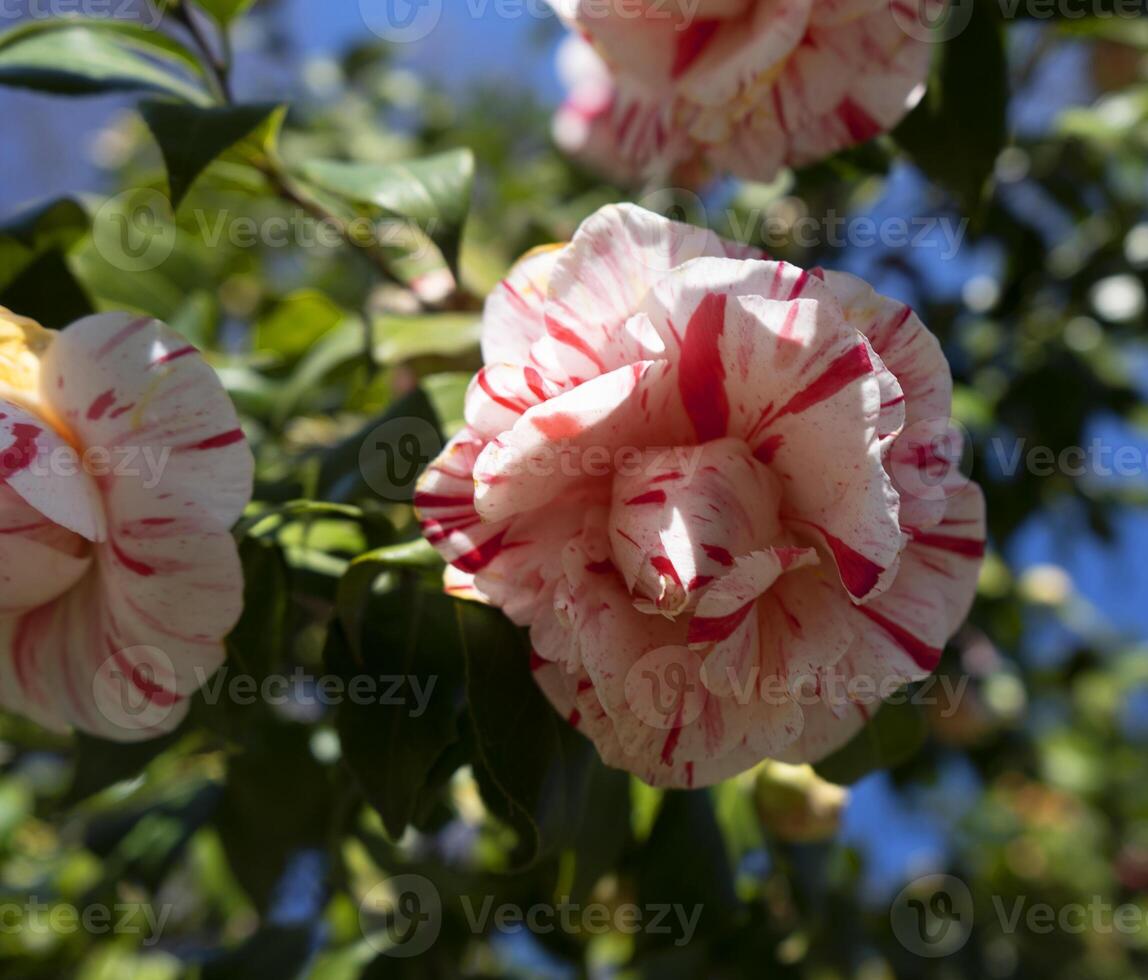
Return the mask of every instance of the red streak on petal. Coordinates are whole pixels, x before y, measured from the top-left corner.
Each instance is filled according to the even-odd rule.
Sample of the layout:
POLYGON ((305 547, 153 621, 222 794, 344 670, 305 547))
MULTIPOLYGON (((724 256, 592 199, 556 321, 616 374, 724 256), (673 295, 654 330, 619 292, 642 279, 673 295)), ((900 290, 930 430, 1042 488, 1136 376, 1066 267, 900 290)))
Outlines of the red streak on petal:
POLYGON ((679 37, 671 72, 671 78, 676 80, 686 73, 689 69, 701 56, 712 41, 721 24, 719 19, 697 20, 684 30, 679 37))
POLYGON ((116 394, 115 389, 108 389, 93 400, 88 409, 86 415, 87 419, 93 421, 100 420, 116 400, 116 394))
POLYGON ((665 556, 655 556, 650 559, 652 567, 660 574, 669 577, 680 587, 681 585, 681 580, 679 575, 671 560, 665 556))
POLYGON ((245 438, 242 429, 235 429, 206 439, 198 443, 183 447, 185 450, 204 451, 222 448, 242 442, 245 438))
POLYGON ((38 455, 36 439, 43 429, 27 423, 17 423, 12 426, 12 431, 15 441, 0 453, 0 481, 6 481, 18 473, 28 468, 38 455))
POLYGON ((504 530, 471 551, 455 559, 452 563, 455 567, 472 574, 476 574, 490 564, 505 548, 514 546, 504 546, 503 541, 508 530, 504 530))
POLYGON ((733 634, 736 630, 748 617, 756 605, 756 598, 726 616, 712 617, 695 616, 690 623, 688 633, 688 643, 692 645, 702 643, 715 643, 723 641, 733 634))
POLYGON ((413 499, 413 503, 416 508, 423 510, 434 508, 469 507, 473 505, 473 496, 454 496, 425 493, 416 493, 413 499))
POLYGON ((778 416, 788 414, 799 414, 835 395, 851 383, 873 373, 873 366, 865 343, 860 343, 836 358, 820 376, 796 394, 777 412, 778 416))
POLYGON ((683 404, 695 430, 699 443, 723 437, 727 433, 730 409, 724 383, 726 378, 719 345, 724 328, 727 297, 723 294, 709 294, 702 300, 690 321, 685 334, 679 374, 679 390, 683 404))
POLYGON ((152 566, 129 556, 122 550, 113 539, 110 543, 114 554, 121 564, 130 571, 142 577, 150 577, 156 574, 156 569, 152 566))
POLYGON ((635 506, 651 504, 664 504, 667 499, 665 490, 655 489, 634 497, 624 502, 627 506, 635 506))
POLYGON ((520 400, 508 398, 495 391, 487 379, 487 373, 484 369, 478 375, 478 382, 483 391, 496 403, 516 414, 521 415, 531 407, 520 400))
POLYGON ((784 443, 784 436, 777 434, 768 437, 754 452, 754 457, 763 464, 768 465, 772 462, 775 457, 777 452, 784 443))
POLYGON ((701 546, 710 559, 726 567, 731 567, 734 563, 734 559, 728 550, 721 546, 702 544, 701 546))
POLYGON ((185 346, 174 351, 168 352, 153 360, 151 366, 158 366, 169 363, 183 357, 198 353, 198 349, 193 346, 185 346))
POLYGON ((554 340, 575 350, 589 360, 602 374, 606 373, 605 365, 596 351, 581 337, 571 329, 559 323, 551 317, 547 315, 546 320, 547 331, 554 340))
POLYGON ((182 697, 178 694, 168 690, 150 680, 139 664, 131 664, 124 655, 122 651, 116 650, 109 637, 108 645, 112 650, 114 658, 123 675, 128 678, 136 689, 148 699, 149 703, 162 707, 169 707, 181 701, 182 697))
POLYGON ((882 628, 913 660, 922 669, 930 672, 936 668, 942 656, 942 651, 929 646, 923 641, 903 627, 895 623, 869 607, 861 606, 857 610, 882 628))
POLYGON ((984 557, 986 549, 984 540, 974 539, 931 533, 919 533, 914 535, 913 541, 924 546, 943 550, 966 557, 979 559, 984 557))
POLYGON ((573 438, 582 433, 583 429, 582 422, 576 417, 560 412, 556 412, 549 415, 540 415, 532 420, 535 427, 545 436, 549 439, 557 441, 573 438))
POLYGON ((881 133, 882 127, 865 109, 847 97, 838 107, 837 114, 846 127, 852 139, 857 142, 863 142, 873 138, 881 133))

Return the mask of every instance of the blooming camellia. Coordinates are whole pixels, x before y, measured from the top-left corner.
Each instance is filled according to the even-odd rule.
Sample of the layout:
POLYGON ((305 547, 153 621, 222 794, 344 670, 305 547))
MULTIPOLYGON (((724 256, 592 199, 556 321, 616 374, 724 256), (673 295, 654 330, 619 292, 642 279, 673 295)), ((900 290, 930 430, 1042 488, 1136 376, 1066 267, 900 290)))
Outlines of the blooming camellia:
POLYGON ((564 21, 593 45, 614 75, 615 90, 579 125, 590 83, 576 85, 555 126, 563 147, 602 167, 604 143, 611 145, 613 161, 602 169, 615 173, 639 171, 652 178, 667 178, 678 168, 703 166, 752 180, 770 180, 782 167, 806 165, 891 129, 922 96, 932 51, 924 29, 939 0, 557 0, 548 0, 564 21))
POLYGON ((223 639, 237 621, 243 598, 242 570, 230 530, 252 493, 253 459, 229 399, 213 370, 180 335, 151 318, 115 313, 84 318, 58 334, 0 308, 0 705, 56 730, 73 726, 106 738, 125 741, 151 737, 174 727, 186 712, 186 699, 222 663, 223 639))
POLYGON ((483 330, 484 367, 468 390, 465 427, 424 474, 415 499, 426 536, 449 561, 448 590, 497 605, 517 624, 530 626, 535 677, 554 705, 596 744, 604 760, 659 786, 711 784, 767 758, 812 762, 840 746, 861 728, 882 698, 931 673, 971 604, 985 540, 983 495, 955 467, 961 450, 950 420, 951 378, 939 344, 910 310, 847 274, 799 269, 631 206, 610 206, 587 220, 569 245, 529 254, 488 299, 483 330))

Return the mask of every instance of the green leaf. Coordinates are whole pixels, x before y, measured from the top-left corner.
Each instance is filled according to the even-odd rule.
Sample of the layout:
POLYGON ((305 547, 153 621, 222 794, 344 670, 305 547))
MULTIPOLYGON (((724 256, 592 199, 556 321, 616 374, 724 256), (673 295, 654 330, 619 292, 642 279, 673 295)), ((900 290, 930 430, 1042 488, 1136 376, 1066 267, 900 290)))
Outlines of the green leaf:
MULTIPOLYGON (((666 792, 650 835, 644 844, 638 861, 637 882, 639 903, 674 903, 688 914, 697 913, 696 937, 700 939, 720 930, 734 928, 740 905, 737 898, 732 865, 710 795, 706 790, 666 792)), ((682 935, 657 935, 651 932, 640 939, 644 947, 681 945, 682 935)))
POLYGON ((908 701, 901 703, 884 705, 861 731, 841 749, 815 765, 815 769, 822 778, 839 785, 851 785, 874 771, 891 769, 907 761, 919 751, 926 737, 926 722, 917 706, 908 701))
POLYGON ((363 337, 364 329, 361 321, 355 317, 349 316, 339 324, 325 333, 308 351, 296 368, 290 379, 281 387, 275 413, 276 422, 282 423, 298 410, 298 406, 306 396, 321 386, 328 376, 363 354, 365 345, 363 337))
POLYGON ((337 725, 345 759, 373 807, 379 812, 388 835, 396 841, 415 817, 423 791, 438 760, 459 737, 458 719, 462 708, 465 671, 452 600, 439 590, 423 591, 414 575, 402 575, 393 591, 376 590, 385 566, 372 556, 354 563, 340 584, 338 595, 339 623, 333 629, 326 653, 327 667, 344 681, 349 693, 357 683, 365 693, 361 698, 349 697, 338 708, 337 725))
POLYGON ((62 198, 34 206, 17 214, 0 228, 0 286, 10 281, 37 257, 50 251, 67 252, 87 234, 91 223, 88 214, 78 202, 70 198, 62 198))
POLYGON ((385 163, 352 163, 329 160, 312 160, 303 165, 301 173, 306 179, 323 189, 358 203, 373 205, 392 215, 410 220, 434 242, 457 277, 458 259, 463 227, 468 214, 475 173, 474 155, 470 150, 462 149, 412 161, 385 163))
POLYGON ((140 55, 133 45, 105 32, 83 27, 71 27, 55 31, 33 34, 0 47, 0 84, 62 95, 83 95, 125 90, 147 90, 163 92, 189 102, 203 104, 209 101, 205 91, 159 64, 140 55))
POLYGON ((0 289, 0 305, 17 311, 39 322, 50 329, 61 329, 94 311, 91 299, 73 274, 64 255, 58 251, 50 251, 37 258, 13 280, 0 289))
POLYGON ((318 482, 319 494, 325 500, 343 503, 362 501, 410 502, 413 497, 416 481, 422 471, 441 450, 444 443, 434 410, 426 395, 419 387, 390 406, 385 414, 369 423, 352 436, 324 454, 318 482))
POLYGON ((265 912, 274 900, 277 887, 290 859, 302 849, 326 849, 336 817, 332 770, 317 762, 311 750, 311 728, 305 725, 281 724, 260 729, 254 742, 229 759, 226 783, 215 822, 232 870, 259 909, 265 912))
POLYGON ((1006 144, 1009 91, 1007 58, 1002 26, 995 5, 989 0, 976 0, 967 26, 944 45, 924 99, 894 131, 893 137, 929 178, 948 188, 957 198, 964 212, 973 213, 984 198, 998 156, 1006 144))
POLYGON ((581 808, 596 757, 590 743, 557 714, 534 680, 530 664, 530 644, 524 633, 496 610, 473 603, 456 604, 466 653, 467 675, 467 700, 476 740, 475 774, 488 805, 519 834, 519 847, 513 859, 516 866, 524 867, 574 841, 581 823, 581 808))
POLYGON ((204 77, 204 69, 198 56, 179 41, 145 23, 109 18, 70 16, 60 16, 52 19, 32 19, 0 34, 0 51, 28 38, 44 34, 79 28, 88 29, 113 36, 120 43, 204 77))
POLYGON ((256 0, 197 0, 197 4, 217 22, 224 27, 228 26, 231 22, 246 13, 254 4, 256 0))
POLYGON ((177 208, 194 182, 215 159, 261 126, 279 107, 274 104, 266 104, 207 108, 164 101, 149 101, 141 102, 139 109, 160 148, 168 174, 169 195, 173 208, 177 208))
POLYGON ((392 365, 424 356, 453 357, 478 348, 481 320, 474 314, 431 314, 419 316, 383 315, 373 321, 375 360, 381 364, 392 365))
POLYGON ((289 360, 300 358, 319 340, 346 319, 347 313, 325 294, 316 290, 305 289, 294 292, 282 298, 256 325, 256 349, 271 351, 289 360))

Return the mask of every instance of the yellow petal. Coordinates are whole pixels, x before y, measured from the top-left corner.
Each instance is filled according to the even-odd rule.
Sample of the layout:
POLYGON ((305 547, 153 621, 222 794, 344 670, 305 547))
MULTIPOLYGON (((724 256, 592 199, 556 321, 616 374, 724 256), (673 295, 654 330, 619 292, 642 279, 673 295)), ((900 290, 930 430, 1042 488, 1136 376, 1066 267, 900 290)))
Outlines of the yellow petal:
POLYGON ((40 359, 54 341, 54 334, 32 320, 13 313, 0 306, 0 397, 6 397, 25 403, 39 403, 40 359))

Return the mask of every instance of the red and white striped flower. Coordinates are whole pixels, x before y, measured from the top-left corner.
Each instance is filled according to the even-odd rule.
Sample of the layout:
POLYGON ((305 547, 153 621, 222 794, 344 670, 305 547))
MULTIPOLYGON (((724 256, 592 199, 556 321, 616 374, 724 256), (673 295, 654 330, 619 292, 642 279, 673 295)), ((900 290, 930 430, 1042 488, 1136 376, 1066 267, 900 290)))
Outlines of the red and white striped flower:
POLYGON ((161 322, 124 313, 87 317, 57 334, 0 308, 0 705, 53 729, 73 727, 121 742, 151 737, 175 727, 187 710, 186 700, 223 661, 222 640, 238 620, 243 598, 242 571, 230 529, 250 499, 254 463, 233 406, 214 372, 191 345, 161 322))
POLYGON ((846 274, 798 269, 632 206, 611 206, 588 219, 568 246, 530 253, 492 294, 486 308, 482 343, 486 365, 469 387, 465 426, 423 476, 415 501, 425 534, 449 562, 447 590, 499 606, 518 624, 530 626, 535 677, 560 712, 595 742, 604 760, 659 786, 698 786, 718 781, 767 757, 810 762, 837 748, 860 729, 881 697, 932 672, 971 603, 985 542, 982 493, 955 470, 960 448, 950 430, 951 377, 938 343, 911 311, 846 274))
POLYGON ((614 77, 609 105, 598 105, 590 121, 580 128, 571 125, 572 113, 584 105, 588 82, 576 86, 560 114, 563 147, 614 173, 637 172, 654 179, 668 179, 682 168, 706 168, 752 180, 770 180, 782 167, 806 165, 890 130, 921 97, 932 53, 925 27, 941 5, 939 0, 586 0, 548 0, 566 24, 593 45, 614 77))

